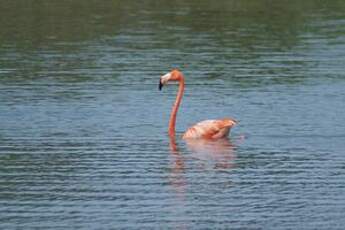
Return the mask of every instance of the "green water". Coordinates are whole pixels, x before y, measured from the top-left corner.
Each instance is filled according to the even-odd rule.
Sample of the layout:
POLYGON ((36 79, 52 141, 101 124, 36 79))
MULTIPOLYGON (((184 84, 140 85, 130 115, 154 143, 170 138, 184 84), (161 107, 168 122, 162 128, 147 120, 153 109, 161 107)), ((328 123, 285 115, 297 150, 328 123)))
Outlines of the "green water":
POLYGON ((342 229, 345 223, 344 180, 345 114, 345 1, 222 1, 77 1, 2 0, 0 6, 0 229, 202 229, 206 228, 239 229, 342 229), (191 125, 201 120, 232 116, 241 122, 232 131, 228 141, 207 144, 202 142, 190 143, 177 139, 178 150, 170 151, 167 127, 170 111, 177 89, 174 85, 166 86, 162 92, 158 91, 158 78, 175 67, 179 68, 186 76, 186 92, 178 115, 176 128, 179 135, 191 125))

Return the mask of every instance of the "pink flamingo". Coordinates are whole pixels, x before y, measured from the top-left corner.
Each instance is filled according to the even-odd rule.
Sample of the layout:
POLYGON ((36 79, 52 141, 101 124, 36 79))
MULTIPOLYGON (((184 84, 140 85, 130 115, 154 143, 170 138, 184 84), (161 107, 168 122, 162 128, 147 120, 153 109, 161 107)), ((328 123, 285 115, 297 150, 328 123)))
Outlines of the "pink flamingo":
MULTIPOLYGON (((228 136, 231 128, 238 122, 231 118, 225 118, 218 120, 206 120, 198 123, 191 127, 183 134, 182 139, 220 139, 228 136)), ((159 86, 159 90, 170 81, 179 81, 179 87, 176 99, 171 112, 169 124, 169 130, 168 132, 170 137, 173 138, 175 137, 175 128, 176 118, 179 106, 181 102, 184 90, 184 76, 179 70, 175 69, 170 72, 164 75, 160 79, 159 86)))

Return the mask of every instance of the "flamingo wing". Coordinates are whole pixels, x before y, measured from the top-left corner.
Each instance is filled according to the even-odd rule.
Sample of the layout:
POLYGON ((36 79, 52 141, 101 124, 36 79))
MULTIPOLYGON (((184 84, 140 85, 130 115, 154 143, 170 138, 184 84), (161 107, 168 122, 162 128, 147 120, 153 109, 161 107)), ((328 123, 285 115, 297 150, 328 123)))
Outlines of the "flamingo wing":
POLYGON ((196 139, 200 138, 211 139, 217 139, 225 137, 228 135, 231 128, 233 126, 237 123, 234 119, 228 118, 224 118, 226 119, 216 120, 206 120, 198 123, 188 129, 184 134, 182 138, 185 139, 196 139))

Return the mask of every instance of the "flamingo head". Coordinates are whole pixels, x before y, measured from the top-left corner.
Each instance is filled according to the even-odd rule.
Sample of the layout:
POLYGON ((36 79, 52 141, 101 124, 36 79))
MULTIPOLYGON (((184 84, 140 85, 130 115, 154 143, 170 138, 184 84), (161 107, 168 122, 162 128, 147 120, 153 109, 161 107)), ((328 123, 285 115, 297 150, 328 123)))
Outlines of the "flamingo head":
POLYGON ((179 70, 175 69, 172 70, 172 71, 160 77, 159 86, 159 90, 161 90, 163 86, 167 84, 170 81, 178 81, 182 79, 180 78, 183 78, 182 74, 179 70))

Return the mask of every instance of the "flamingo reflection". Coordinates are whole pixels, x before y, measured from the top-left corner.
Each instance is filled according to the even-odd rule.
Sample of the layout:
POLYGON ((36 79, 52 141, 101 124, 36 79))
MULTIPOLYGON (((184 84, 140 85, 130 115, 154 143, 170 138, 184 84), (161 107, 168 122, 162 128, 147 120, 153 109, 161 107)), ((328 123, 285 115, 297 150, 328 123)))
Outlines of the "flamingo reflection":
POLYGON ((232 168, 236 165, 234 164, 235 156, 235 146, 231 143, 229 139, 225 138, 216 140, 198 139, 194 139, 186 140, 187 147, 192 153, 194 158, 198 159, 202 161, 207 164, 212 164, 217 169, 227 169, 232 168))
POLYGON ((175 140, 175 136, 170 138, 170 143, 171 161, 171 170, 170 181, 173 188, 178 196, 179 200, 184 200, 187 184, 186 178, 184 176, 185 169, 185 165, 184 160, 182 155, 179 151, 175 140))
MULTIPOLYGON (((234 162, 235 158, 235 146, 231 143, 229 139, 225 138, 224 139, 214 140, 196 139, 186 140, 187 148, 192 152, 191 156, 205 165, 212 165, 212 168, 217 169, 229 169, 235 166, 234 162)), ((170 182, 180 200, 184 200, 186 191, 188 186, 187 180, 185 176, 186 172, 185 157, 181 154, 177 145, 174 136, 170 140, 171 164, 171 169, 170 182)))

